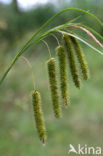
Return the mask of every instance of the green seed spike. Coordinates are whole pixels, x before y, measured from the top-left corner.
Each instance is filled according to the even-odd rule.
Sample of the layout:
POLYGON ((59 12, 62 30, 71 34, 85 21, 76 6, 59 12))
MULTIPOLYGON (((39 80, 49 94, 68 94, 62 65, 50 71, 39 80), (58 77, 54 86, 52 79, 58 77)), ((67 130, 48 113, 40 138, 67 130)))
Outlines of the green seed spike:
POLYGON ((53 106, 54 113, 56 118, 60 118, 61 116, 61 109, 59 103, 59 99, 57 87, 56 73, 55 64, 55 59, 54 58, 50 58, 48 62, 47 63, 48 67, 49 81, 51 90, 51 94, 52 98, 53 106))
POLYGON ((69 36, 66 34, 64 34, 63 37, 64 45, 67 52, 68 57, 69 61, 70 69, 74 83, 77 88, 80 88, 80 81, 77 68, 76 65, 74 53, 74 49, 73 48, 72 43, 69 36))
POLYGON ((66 56, 65 51, 63 46, 58 46, 57 48, 57 52, 59 64, 60 78, 61 93, 63 99, 66 106, 68 105, 68 93, 67 80, 66 65, 66 56))
POLYGON ((70 37, 72 42, 74 46, 75 51, 80 65, 81 67, 83 78, 86 80, 88 80, 89 76, 89 72, 88 67, 86 61, 84 57, 84 55, 79 43, 78 43, 77 39, 73 38, 75 37, 70 37))
POLYGON ((44 145, 45 143, 45 142, 47 135, 46 137, 46 132, 44 123, 43 114, 41 108, 41 100, 40 95, 38 91, 34 90, 32 94, 32 100, 33 106, 34 114, 36 125, 40 139, 44 145))

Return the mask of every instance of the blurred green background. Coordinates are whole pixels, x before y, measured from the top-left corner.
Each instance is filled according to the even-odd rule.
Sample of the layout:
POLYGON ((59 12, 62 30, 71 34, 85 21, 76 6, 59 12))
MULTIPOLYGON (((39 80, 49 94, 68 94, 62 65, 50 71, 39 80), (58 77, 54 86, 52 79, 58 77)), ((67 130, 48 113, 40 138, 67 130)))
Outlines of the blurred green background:
MULTIPOLYGON (((71 78, 68 81, 71 100, 71 106, 67 109, 63 109, 63 117, 59 120, 55 119, 53 115, 52 105, 48 81, 48 77, 46 63, 49 57, 47 49, 42 42, 37 45, 29 49, 25 54, 25 55, 32 64, 35 78, 36 88, 40 91, 42 98, 43 107, 45 122, 47 130, 48 137, 45 148, 43 147, 38 137, 33 116, 32 105, 31 93, 33 88, 32 77, 30 69, 25 62, 22 57, 18 61, 9 73, 6 79, 0 87, 0 156, 64 156, 68 155, 69 145, 70 144, 74 145, 76 148, 78 144, 92 146, 98 146, 103 147, 103 87, 103 57, 89 48, 84 45, 82 45, 90 70, 91 79, 87 82, 82 81, 82 86, 80 90, 76 89, 73 84, 71 78)), ((103 0, 97 0, 56 0, 52 1, 52 3, 48 0, 48 2, 44 4, 36 4, 30 8, 23 9, 16 0, 12 0, 10 4, 5 4, 0 1, 0 78, 8 66, 10 62, 17 53, 17 52, 22 46, 39 27, 48 19, 57 12, 64 8, 75 7, 85 9, 95 14, 98 18, 102 20, 103 8, 103 0)), ((86 15, 81 18, 81 22, 89 26, 91 26, 99 33, 103 34, 103 30, 97 22, 86 15)), ((60 16, 49 26, 57 25, 75 17, 81 13, 74 12, 68 13, 60 16)), ((57 44, 52 36, 46 39, 51 49, 52 56, 55 56, 55 49, 57 44)))

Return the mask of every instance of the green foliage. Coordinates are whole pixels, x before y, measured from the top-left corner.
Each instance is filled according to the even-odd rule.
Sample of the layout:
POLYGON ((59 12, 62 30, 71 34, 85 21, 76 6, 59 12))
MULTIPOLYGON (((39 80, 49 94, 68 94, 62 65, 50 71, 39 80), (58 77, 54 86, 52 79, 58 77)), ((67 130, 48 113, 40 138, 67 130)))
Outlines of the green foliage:
POLYGON ((68 97, 68 93, 67 78, 67 74, 66 61, 66 57, 65 50, 63 46, 58 46, 57 48, 57 52, 59 64, 60 80, 61 94, 64 102, 66 106, 68 105, 70 101, 69 101, 68 97))
MULTIPOLYGON (((32 36, 19 51, 17 55, 14 58, 5 72, 2 77, 0 81, 0 85, 1 84, 7 75, 10 70, 21 55, 30 47, 35 43, 35 44, 47 37, 49 35, 50 35, 51 32, 57 31, 57 32, 64 28, 68 25, 72 24, 71 21, 69 22, 64 23, 64 24, 54 27, 53 28, 48 30, 49 31, 46 31, 40 35, 37 34, 41 34, 39 33, 42 32, 45 27, 49 25, 49 23, 55 19, 57 17, 65 12, 76 11, 83 13, 86 13, 84 14, 88 15, 94 19, 102 26, 103 26, 103 23, 93 14, 87 11, 81 9, 75 8, 68 8, 66 9, 65 9, 59 12, 53 16, 40 27, 32 36), (38 35, 38 37, 36 36, 38 35)), ((91 45, 87 43, 87 42, 82 39, 78 38, 80 40, 93 49, 102 54, 103 54, 102 52, 95 48, 91 45)))
POLYGON ((34 92, 33 90, 32 96, 32 100, 33 106, 34 114, 36 125, 40 139, 44 145, 46 138, 46 132, 44 123, 43 119, 44 121, 42 112, 41 107, 41 100, 39 92, 35 90, 34 92))
POLYGON ((58 89, 57 84, 56 72, 55 65, 55 59, 54 58, 50 58, 50 59, 47 64, 48 68, 48 72, 50 85, 51 91, 52 100, 54 113, 55 115, 55 117, 59 118, 61 115, 61 109, 59 103, 58 89))
POLYGON ((70 68, 71 73, 74 83, 77 88, 80 88, 80 82, 79 75, 76 64, 75 59, 73 46, 69 36, 66 34, 64 34, 63 37, 64 46, 66 50, 68 57, 68 61, 70 68))

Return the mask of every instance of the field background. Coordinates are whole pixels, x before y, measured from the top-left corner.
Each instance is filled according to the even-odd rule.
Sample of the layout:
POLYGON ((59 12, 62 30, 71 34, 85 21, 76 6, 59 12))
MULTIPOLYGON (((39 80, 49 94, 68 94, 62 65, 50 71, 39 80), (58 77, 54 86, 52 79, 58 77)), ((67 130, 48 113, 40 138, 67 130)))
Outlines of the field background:
MULTIPOLYGON (((103 147, 103 79, 103 57, 99 54, 84 45, 82 45, 89 68, 90 72, 90 79, 86 82, 82 80, 82 86, 80 90, 76 89, 73 84, 71 78, 68 79, 69 91, 71 102, 71 106, 67 109, 63 108, 63 116, 60 120, 55 119, 53 113, 49 87, 48 80, 48 75, 47 70, 46 63, 49 57, 46 47, 43 43, 39 43, 36 47, 32 47, 29 51, 25 53, 25 57, 30 61, 33 67, 34 75, 35 79, 36 87, 40 92, 42 97, 43 108, 45 121, 48 137, 45 148, 43 147, 38 137, 33 116, 31 95, 33 88, 32 77, 30 69, 25 62, 22 57, 19 59, 8 75, 6 79, 0 87, 0 155, 5 156, 64 156, 68 155, 69 144, 73 144, 76 148, 78 144, 92 146, 98 146, 103 147)), ((58 9, 54 5, 46 4, 43 6, 37 6, 33 9, 22 13, 22 18, 18 18, 20 13, 21 12, 17 13, 13 7, 13 4, 7 5, 0 4, 0 22, 4 24, 0 29, 0 78, 10 62, 17 52, 32 34, 35 31, 39 28, 41 24, 56 12, 63 8, 70 7, 76 7, 83 8, 89 10, 102 20, 102 16, 103 2, 99 1, 97 6, 97 0, 88 1, 90 0, 78 0, 78 4, 75 0, 70 3, 66 1, 61 1, 58 9), (48 9, 50 12, 47 18, 46 16, 46 12, 48 9), (43 20, 38 19, 38 16, 42 17, 43 15, 43 20), (5 29, 5 22, 9 23, 5 29), (34 15, 36 11, 34 24, 33 25, 34 15), (27 16, 30 18, 26 20, 27 16), (24 18, 23 26, 22 23, 24 18), (18 25, 20 27, 18 30, 18 25)), ((94 20, 94 24, 88 16, 84 17, 86 25, 93 26, 99 33, 103 34, 103 30, 94 20)), ((48 42, 50 46, 51 50, 52 56, 55 56, 55 49, 57 45, 51 36, 48 42)), ((58 18, 58 22, 65 21, 65 16, 58 18)), ((75 17, 75 14, 70 13, 70 18, 75 17)))

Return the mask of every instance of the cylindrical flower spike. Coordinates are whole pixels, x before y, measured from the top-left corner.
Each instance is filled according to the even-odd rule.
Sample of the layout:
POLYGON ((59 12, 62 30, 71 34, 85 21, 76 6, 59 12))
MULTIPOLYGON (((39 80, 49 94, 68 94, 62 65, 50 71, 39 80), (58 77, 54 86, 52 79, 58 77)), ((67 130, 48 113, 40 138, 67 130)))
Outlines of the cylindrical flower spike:
POLYGON ((80 88, 80 81, 78 71, 76 65, 75 59, 73 46, 69 36, 66 34, 64 34, 63 37, 64 45, 67 52, 68 57, 69 61, 70 69, 74 83, 77 88, 80 88))
POLYGON ((59 99, 57 85, 56 74, 55 63, 55 59, 54 58, 50 58, 48 62, 47 61, 48 68, 49 80, 51 91, 52 100, 54 113, 56 118, 62 117, 61 116, 61 108, 59 104, 59 99))
POLYGON ((59 66, 60 76, 60 80, 61 94, 64 102, 67 107, 69 101, 67 100, 69 100, 68 97, 68 91, 67 80, 66 65, 66 57, 65 50, 63 46, 59 46, 57 47, 57 51, 59 66))
POLYGON ((76 38, 72 37, 70 37, 72 42, 74 46, 75 51, 78 58, 79 63, 81 67, 83 78, 86 80, 88 80, 89 76, 89 72, 86 60, 85 61, 84 55, 79 43, 78 42, 76 38))
POLYGON ((38 91, 34 90, 32 94, 32 99, 34 114, 35 120, 37 129, 40 139, 44 145, 45 143, 45 141, 47 136, 46 135, 46 131, 44 122, 43 115, 41 107, 41 100, 40 95, 38 91))

